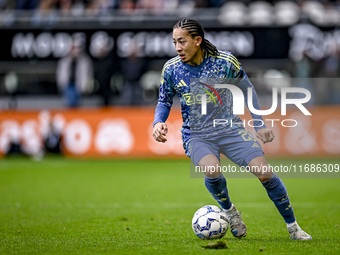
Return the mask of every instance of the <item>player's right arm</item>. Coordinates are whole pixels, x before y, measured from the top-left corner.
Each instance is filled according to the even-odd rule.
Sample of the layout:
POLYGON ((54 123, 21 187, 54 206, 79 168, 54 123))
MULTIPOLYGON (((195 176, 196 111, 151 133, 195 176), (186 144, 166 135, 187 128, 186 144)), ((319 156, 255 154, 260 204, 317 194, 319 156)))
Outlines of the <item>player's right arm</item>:
POLYGON ((167 126, 165 123, 169 115, 175 93, 176 93, 172 85, 170 77, 170 70, 168 62, 164 66, 162 72, 160 84, 158 104, 157 105, 155 111, 153 126, 153 137, 156 141, 165 143, 167 140, 165 137, 168 131, 167 126))
POLYGON ((167 125, 166 123, 159 122, 155 124, 153 128, 153 136, 156 141, 164 143, 167 141, 166 136, 168 132, 167 125))

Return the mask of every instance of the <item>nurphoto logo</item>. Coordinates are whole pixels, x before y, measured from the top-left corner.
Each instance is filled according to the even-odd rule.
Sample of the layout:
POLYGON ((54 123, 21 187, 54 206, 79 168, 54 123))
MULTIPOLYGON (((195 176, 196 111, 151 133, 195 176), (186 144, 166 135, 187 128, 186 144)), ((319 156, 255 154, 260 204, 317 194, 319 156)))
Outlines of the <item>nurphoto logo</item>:
MULTIPOLYGON (((307 103, 311 99, 311 95, 310 91, 304 88, 294 87, 282 87, 280 91, 281 112, 281 116, 287 116, 287 105, 295 105, 305 116, 312 115, 303 104, 307 103), (299 98, 287 98, 288 93, 294 95, 300 94, 299 98)), ((201 84, 210 89, 217 97, 221 106, 224 105, 219 94, 215 89, 225 89, 230 90, 233 101, 232 111, 234 115, 244 115, 244 109, 245 101, 243 91, 235 85, 227 84, 216 84, 211 86, 201 82, 201 84)), ((253 88, 247 88, 247 104, 250 112, 256 115, 264 116, 272 114, 277 110, 279 94, 278 88, 273 87, 272 90, 272 104, 269 109, 265 110, 256 109, 254 106, 252 94, 253 94, 253 88)), ((212 101, 217 105, 214 95, 206 89, 201 88, 205 93, 201 95, 201 116, 207 115, 207 95, 210 96, 212 101)), ((280 121, 282 126, 287 127, 294 127, 297 125, 297 121, 293 119, 286 119, 282 120, 276 119, 264 119, 268 122, 271 122, 273 128, 275 121, 280 121)), ((224 125, 228 124, 233 125, 241 125, 245 126, 245 120, 240 123, 232 123, 232 119, 214 119, 213 122, 214 127, 218 125, 224 125)), ((259 127, 264 125, 264 121, 260 119, 254 119, 247 122, 250 127, 259 127), (261 123, 256 126, 252 124, 253 122, 261 123)))

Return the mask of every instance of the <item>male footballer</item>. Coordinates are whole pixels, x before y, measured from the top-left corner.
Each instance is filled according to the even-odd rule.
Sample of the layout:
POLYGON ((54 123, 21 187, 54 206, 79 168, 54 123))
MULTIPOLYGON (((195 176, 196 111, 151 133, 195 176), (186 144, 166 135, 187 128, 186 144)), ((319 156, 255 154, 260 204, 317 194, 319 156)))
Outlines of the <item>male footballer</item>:
MULTIPOLYGON (((178 55, 165 63, 162 72, 158 102, 155 112, 153 134, 155 140, 163 143, 167 141, 166 135, 168 131, 166 122, 173 102, 173 98, 176 94, 180 99, 183 122, 182 131, 183 146, 186 154, 192 160, 194 164, 202 169, 220 169, 220 154, 223 154, 239 166, 247 167, 260 181, 286 223, 291 239, 304 240, 312 239, 312 237, 300 228, 296 221, 287 191, 281 179, 271 171, 263 171, 269 169, 262 149, 258 141, 240 125, 231 125, 241 122, 239 116, 233 113, 233 99, 229 90, 214 89, 214 82, 233 84, 241 89, 246 100, 250 95, 254 108, 259 110, 260 108, 256 92, 248 77, 239 62, 230 52, 220 51, 205 38, 204 30, 200 23, 192 19, 182 19, 176 23, 173 29, 173 42, 178 55), (203 91, 212 96, 206 101, 206 109, 204 113, 198 111, 203 105, 202 97, 198 97, 195 91, 203 91), (224 125, 214 125, 213 120, 217 118, 226 120, 224 125), (248 88, 252 88, 252 95, 247 93, 248 88)), ((247 227, 241 218, 241 214, 231 201, 228 192, 226 180, 221 171, 212 171, 205 171, 205 185, 210 193, 228 215, 232 234, 237 238, 245 237, 247 233, 247 227)), ((270 142, 275 138, 272 130, 258 123, 264 123, 261 116, 251 113, 255 125, 256 137, 264 143, 270 142)))

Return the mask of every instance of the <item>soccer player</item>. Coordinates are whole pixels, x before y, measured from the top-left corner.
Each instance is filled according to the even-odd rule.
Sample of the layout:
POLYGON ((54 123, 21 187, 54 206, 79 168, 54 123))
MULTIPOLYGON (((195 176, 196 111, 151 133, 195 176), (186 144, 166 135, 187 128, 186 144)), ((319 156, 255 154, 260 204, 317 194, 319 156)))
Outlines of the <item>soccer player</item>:
MULTIPOLYGON (((229 52, 220 51, 205 38, 204 30, 200 23, 192 19, 182 19, 176 23, 173 29, 173 42, 178 55, 166 62, 162 71, 158 103, 156 107, 153 128, 153 136, 156 141, 165 143, 168 130, 166 122, 173 102, 173 97, 177 94, 180 99, 183 125, 181 130, 184 150, 187 156, 201 169, 205 169, 205 185, 210 193, 228 215, 232 234, 237 238, 246 237, 247 229, 241 218, 241 214, 231 201, 228 192, 226 180, 220 170, 220 152, 240 166, 249 167, 250 171, 258 178, 266 190, 269 197, 274 203, 286 223, 291 239, 308 240, 312 237, 302 230, 297 223, 290 202, 286 188, 280 178, 271 171, 263 171, 269 168, 260 145, 256 139, 244 129, 243 125, 232 125, 232 123, 242 123, 239 117, 233 113, 233 102, 230 93, 227 89, 221 90, 214 89, 214 84, 232 84, 241 89, 247 102, 247 89, 252 88, 251 98, 255 109, 260 109, 259 104, 255 90, 237 59, 229 52), (203 104, 203 96, 194 93, 198 90, 204 91, 209 95, 217 94, 210 98, 206 97, 206 108, 204 113, 202 109, 203 104), (224 125, 214 125, 213 120, 217 118, 227 120, 224 125), (217 95, 219 103, 214 99, 217 95), (202 110, 201 115, 197 109, 202 110)), ((274 137, 272 130, 265 127, 262 117, 252 113, 257 138, 264 143, 271 142, 274 137)))

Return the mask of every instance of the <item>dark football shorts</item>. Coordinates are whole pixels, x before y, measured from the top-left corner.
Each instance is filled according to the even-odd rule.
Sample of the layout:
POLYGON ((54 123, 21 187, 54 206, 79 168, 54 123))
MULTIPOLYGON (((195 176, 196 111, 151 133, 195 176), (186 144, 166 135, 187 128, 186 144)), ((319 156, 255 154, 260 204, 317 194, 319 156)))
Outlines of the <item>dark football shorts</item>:
POLYGON ((265 155, 260 145, 256 139, 247 131, 243 129, 234 129, 236 130, 231 130, 223 135, 207 138, 191 138, 185 145, 185 153, 193 162, 197 166, 200 160, 205 156, 211 154, 215 155, 220 161, 220 154, 222 154, 235 163, 240 166, 248 166, 249 162, 253 159, 260 156, 265 155))

